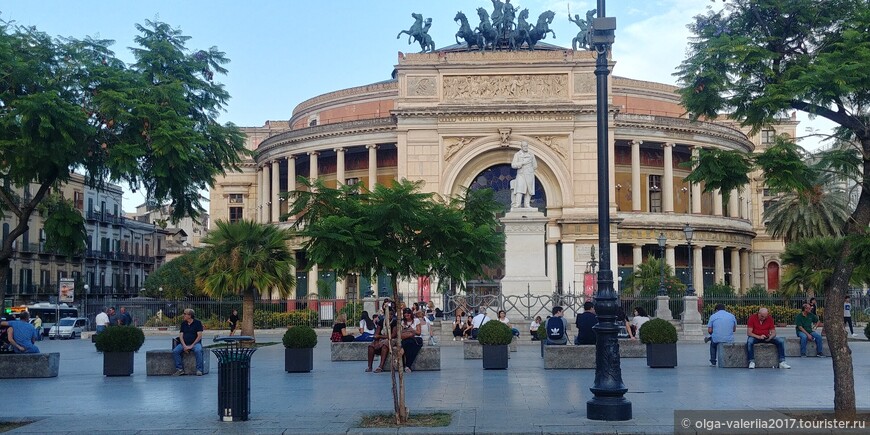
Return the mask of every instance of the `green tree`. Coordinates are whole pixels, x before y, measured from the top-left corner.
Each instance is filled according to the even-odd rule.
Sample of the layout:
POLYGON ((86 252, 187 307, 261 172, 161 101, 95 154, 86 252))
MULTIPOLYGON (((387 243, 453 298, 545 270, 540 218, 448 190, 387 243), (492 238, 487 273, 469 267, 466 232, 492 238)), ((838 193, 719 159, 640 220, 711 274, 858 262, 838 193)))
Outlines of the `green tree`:
MULTIPOLYGON (((804 239, 788 244, 782 256, 782 264, 786 266, 781 286, 781 294, 790 297, 810 291, 821 293, 828 285, 836 264, 838 254, 846 239, 826 237, 804 239)), ((870 281, 870 264, 860 262, 859 258, 851 258, 858 263, 853 272, 850 281, 852 285, 860 286, 866 282, 870 281)))
POLYGON ((205 294, 202 288, 196 283, 197 263, 199 251, 195 250, 184 254, 164 264, 147 277, 143 285, 145 289, 145 295, 151 297, 158 297, 172 299, 180 299, 189 295, 200 296, 205 294))
POLYGON ((233 223, 217 221, 216 228, 209 232, 203 240, 197 264, 197 282, 210 297, 220 298, 230 295, 241 295, 243 299, 242 312, 242 335, 254 336, 254 311, 255 293, 268 294, 274 290, 285 298, 295 286, 294 255, 288 245, 293 236, 291 231, 274 226, 244 220, 233 223))
MULTIPOLYGON (((377 185, 373 191, 361 191, 358 185, 327 189, 321 181, 310 182, 300 177, 304 190, 292 192, 292 203, 288 216, 295 216, 299 235, 305 238, 304 248, 311 263, 335 271, 339 277, 354 272, 371 275, 375 271, 385 270, 391 274, 393 288, 398 288, 398 280, 421 276, 435 276, 443 280, 450 278, 458 281, 483 274, 486 266, 500 263, 504 248, 504 235, 498 231, 499 223, 494 212, 501 206, 494 200, 492 190, 466 190, 462 196, 444 201, 431 194, 420 192, 421 182, 399 181, 390 186, 377 185)), ((409 412, 404 401, 404 379, 400 350, 397 346, 390 350, 395 362, 391 367, 396 419, 399 424, 407 422, 409 412)))
MULTIPOLYGON (((689 27, 695 36, 690 45, 688 55, 677 72, 682 100, 691 118, 716 119, 722 112, 756 132, 783 116, 787 110, 801 110, 813 116, 826 118, 838 125, 838 137, 855 147, 852 153, 837 152, 824 155, 841 176, 855 180, 861 189, 856 207, 839 230, 845 237, 841 250, 835 254, 831 275, 825 288, 826 314, 832 318, 842 317, 843 302, 855 264, 850 259, 857 248, 869 245, 865 240, 870 217, 870 195, 866 181, 870 175, 870 132, 867 109, 870 98, 870 76, 865 72, 870 60, 870 42, 867 31, 870 26, 870 4, 863 0, 726 0, 722 8, 697 17, 689 27)), ((708 156, 700 156, 698 169, 687 178, 691 181, 704 181, 706 190, 721 188, 724 192, 748 182, 747 174, 756 166, 762 171, 767 186, 779 192, 793 192, 797 195, 813 195, 813 168, 802 160, 794 145, 779 141, 776 145, 754 157, 726 151, 714 152, 727 157, 718 162, 708 156)), ((825 322, 825 330, 833 357, 834 377, 834 405, 836 416, 841 419, 853 419, 856 411, 853 368, 844 330, 835 322, 825 322)))
MULTIPOLYGON (((645 262, 639 264, 633 273, 626 278, 625 286, 632 288, 639 296, 656 296, 660 287, 661 279, 661 271, 662 261, 654 256, 650 255, 645 262)), ((684 294, 686 287, 674 274, 673 268, 665 262, 664 267, 664 285, 668 295, 672 298, 681 298, 684 294)))
MULTIPOLYGON (((174 218, 189 216, 196 218, 202 209, 199 191, 211 185, 215 176, 236 168, 246 154, 243 135, 233 124, 221 125, 215 119, 230 97, 221 84, 212 81, 214 73, 225 73, 227 58, 215 48, 191 52, 184 45, 189 38, 165 23, 145 21, 133 52, 136 62, 129 66, 118 60, 109 48, 113 41, 92 39, 53 38, 31 27, 22 27, 0 21, 0 202, 0 211, 18 220, 0 246, 0 282, 4 282, 13 252, 12 243, 28 230, 28 220, 47 198, 48 191, 70 181, 71 170, 84 170, 88 184, 99 187, 106 182, 127 182, 135 189, 144 189, 150 199, 171 205, 174 218), (14 188, 29 185, 37 188, 29 198, 17 196, 14 188)), ((62 254, 73 254, 83 249, 86 236, 82 219, 68 220, 76 211, 69 201, 50 201, 45 227, 47 242, 62 254)), ((4 296, 5 286, 0 286, 0 299, 4 296)))

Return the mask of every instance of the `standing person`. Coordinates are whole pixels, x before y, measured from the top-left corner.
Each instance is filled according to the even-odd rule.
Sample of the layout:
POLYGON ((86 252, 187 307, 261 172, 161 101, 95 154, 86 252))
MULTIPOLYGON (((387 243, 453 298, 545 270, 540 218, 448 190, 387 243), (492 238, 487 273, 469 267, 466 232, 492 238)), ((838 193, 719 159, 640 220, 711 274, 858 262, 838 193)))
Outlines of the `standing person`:
POLYGON ((807 357, 807 341, 816 342, 817 357, 824 358, 823 349, 823 341, 821 336, 815 329, 819 323, 819 319, 816 315, 812 313, 812 305, 808 303, 803 305, 803 311, 795 316, 796 334, 800 339, 800 353, 801 357, 807 357))
POLYGON ((482 306, 477 310, 477 314, 472 318, 471 327, 471 338, 476 340, 479 329, 481 326, 491 320, 486 314, 486 307, 482 306))
POLYGON ((519 337, 520 333, 518 329, 517 328, 513 328, 511 324, 509 319, 506 316, 506 312, 503 310, 499 310, 497 316, 498 316, 498 320, 506 325, 511 329, 512 333, 515 337, 519 337))
POLYGON ((737 324, 736 317, 731 313, 727 311, 724 304, 718 303, 715 307, 715 311, 708 320, 707 330, 710 335, 710 360, 711 366, 717 366, 717 352, 719 343, 733 343, 737 324))
POLYGON ((118 318, 116 314, 116 311, 114 307, 109 307, 107 313, 109 320, 108 324, 105 326, 116 326, 120 323, 118 323, 118 318))
POLYGON ((133 320, 130 314, 126 311, 126 307, 120 307, 120 313, 118 316, 118 324, 121 326, 129 326, 133 324, 133 320))
POLYGON ((645 311, 642 307, 635 307, 633 312, 633 316, 630 323, 630 327, 628 331, 630 339, 640 339, 640 329, 642 325, 650 320, 650 319, 645 311))
POLYGON ((233 336, 237 327, 239 319, 238 312, 236 309, 233 309, 231 315, 227 318, 227 323, 229 323, 230 329, 230 336, 233 336))
POLYGON ((183 366, 182 352, 186 353, 193 350, 196 360, 196 376, 203 376, 203 353, 201 341, 204 328, 201 322, 195 318, 195 313, 193 309, 188 308, 183 311, 183 318, 179 330, 179 344, 173 349, 173 353, 176 370, 173 376, 179 376, 186 375, 183 366))
POLYGON ((577 315, 575 322, 578 329, 578 333, 575 339, 575 345, 594 345, 597 341, 597 335, 593 327, 598 324, 598 319, 594 309, 594 304, 590 301, 586 301, 583 306, 584 312, 577 315))
POLYGON ((857 335, 854 332, 851 315, 852 304, 851 303, 850 296, 846 294, 844 301, 844 325, 847 325, 850 333, 853 338, 857 335))
POLYGON ((775 344, 778 350, 779 362, 779 368, 784 369, 790 369, 791 367, 785 363, 785 344, 782 338, 776 336, 775 323, 773 318, 768 315, 768 308, 761 307, 757 313, 750 316, 747 323, 747 354, 749 362, 748 368, 753 370, 756 366, 754 360, 754 344, 758 342, 775 344))
POLYGON ((531 322, 529 331, 531 336, 531 340, 534 341, 539 341, 538 335, 537 332, 541 324, 542 320, 540 316, 536 316, 534 320, 531 322))
POLYGON ((19 314, 18 320, 7 321, 7 339, 15 354, 28 353, 40 353, 40 349, 34 345, 37 340, 37 333, 35 328, 29 322, 29 313, 25 311, 19 314))
POLYGON ((41 318, 39 314, 38 313, 33 321, 33 325, 37 333, 37 341, 42 341, 43 332, 42 323, 43 323, 41 318))
POLYGON ((567 332, 568 321, 564 317, 563 307, 559 306, 555 306, 552 310, 552 317, 549 318, 546 323, 547 337, 545 344, 550 345, 566 345, 568 341, 567 332))
POLYGON ((107 308, 103 307, 100 313, 95 317, 96 333, 97 335, 103 332, 109 324, 110 320, 107 312, 107 308))
POLYGON ((535 194, 535 171, 537 167, 536 159, 533 153, 529 151, 528 142, 524 141, 521 144, 521 149, 515 153, 511 163, 512 169, 517 169, 515 189, 513 199, 512 208, 519 208, 522 200, 524 208, 530 208, 531 197, 535 194))

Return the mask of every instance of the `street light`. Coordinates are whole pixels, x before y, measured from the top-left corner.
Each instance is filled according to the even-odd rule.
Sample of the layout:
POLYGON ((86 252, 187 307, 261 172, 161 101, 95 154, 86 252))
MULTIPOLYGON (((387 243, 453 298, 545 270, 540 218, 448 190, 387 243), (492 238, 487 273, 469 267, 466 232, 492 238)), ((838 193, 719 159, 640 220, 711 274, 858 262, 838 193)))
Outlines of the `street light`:
POLYGON ((660 233, 657 239, 659 248, 660 272, 660 283, 658 291, 658 296, 666 296, 667 292, 665 288, 664 279, 664 266, 665 262, 664 255, 664 250, 667 240, 663 233, 660 233))
POLYGON ((692 242, 694 231, 693 227, 686 223, 683 229, 687 242, 688 246, 688 263, 689 267, 688 280, 688 284, 686 292, 686 296, 695 296, 695 290, 693 286, 693 269, 692 250, 692 242))
POLYGON ((594 71, 596 78, 597 167, 598 225, 599 253, 598 292, 595 301, 595 309, 600 321, 594 328, 598 339, 596 343, 596 367, 594 384, 590 390, 595 396, 587 402, 587 418, 591 420, 623 421, 632 419, 632 404, 623 396, 627 391, 622 379, 617 336, 620 328, 615 323, 618 301, 618 297, 613 287, 613 273, 611 269, 610 246, 611 242, 610 199, 610 166, 608 129, 610 116, 608 96, 609 54, 614 40, 616 21, 614 17, 606 17, 605 8, 605 0, 597 0, 597 18, 592 19, 590 44, 596 55, 596 67, 594 71))

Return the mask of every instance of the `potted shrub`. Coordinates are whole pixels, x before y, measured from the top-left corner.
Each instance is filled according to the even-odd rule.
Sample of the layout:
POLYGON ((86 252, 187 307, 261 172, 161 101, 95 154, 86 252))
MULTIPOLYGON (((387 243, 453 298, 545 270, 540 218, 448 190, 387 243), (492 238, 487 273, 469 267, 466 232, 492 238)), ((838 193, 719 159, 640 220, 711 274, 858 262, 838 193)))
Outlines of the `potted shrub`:
POLYGON ((513 339, 513 335, 510 328, 506 325, 498 321, 489 321, 480 327, 478 334, 478 341, 482 347, 483 369, 508 369, 509 346, 513 339))
POLYGON ((282 340, 285 347, 285 371, 290 373, 309 372, 313 369, 313 349, 317 343, 317 336, 314 330, 310 327, 306 325, 297 325, 289 328, 285 333, 282 340))
POLYGON ((112 326, 107 328, 101 333, 96 335, 95 341, 96 349, 104 355, 103 375, 108 376, 128 376, 133 373, 134 365, 134 357, 133 353, 139 350, 143 344, 145 339, 144 334, 141 329, 133 326, 112 326))
POLYGON ((646 344, 647 350, 647 363, 650 368, 674 368, 677 364, 677 352, 676 343, 678 339, 676 328, 669 322, 663 319, 655 318, 643 324, 640 329, 640 339, 642 343, 646 344))

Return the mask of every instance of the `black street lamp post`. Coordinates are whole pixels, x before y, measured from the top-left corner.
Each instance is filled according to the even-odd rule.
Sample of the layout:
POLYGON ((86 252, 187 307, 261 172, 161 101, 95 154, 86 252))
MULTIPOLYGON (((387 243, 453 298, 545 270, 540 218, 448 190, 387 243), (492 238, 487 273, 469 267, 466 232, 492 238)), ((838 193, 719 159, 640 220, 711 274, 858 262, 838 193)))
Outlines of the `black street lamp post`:
POLYGON ((666 296, 667 292, 665 287, 664 274, 664 264, 665 266, 664 250, 667 240, 663 233, 660 233, 657 239, 658 244, 659 248, 660 278, 660 283, 658 291, 658 296, 666 296))
POLYGON ((693 286, 693 275, 694 267, 693 269, 692 248, 692 242, 694 230, 687 222, 683 229, 687 241, 688 247, 688 263, 689 267, 688 280, 688 284, 686 292, 686 296, 695 296, 695 290, 693 286))
POLYGON ((597 55, 595 72, 596 78, 597 145, 599 262, 598 281, 598 291, 594 306, 600 322, 594 328, 598 338, 596 345, 596 368, 594 384, 590 390, 595 396, 587 402, 587 418, 591 420, 618 421, 630 420, 632 416, 632 403, 623 397, 627 390, 622 381, 617 335, 620 328, 615 324, 617 305, 617 296, 613 288, 613 275, 610 258, 610 212, 609 142, 608 133, 609 111, 608 97, 609 53, 614 40, 616 21, 614 17, 606 17, 605 8, 605 0, 597 0, 597 17, 592 22, 591 45, 597 55))

